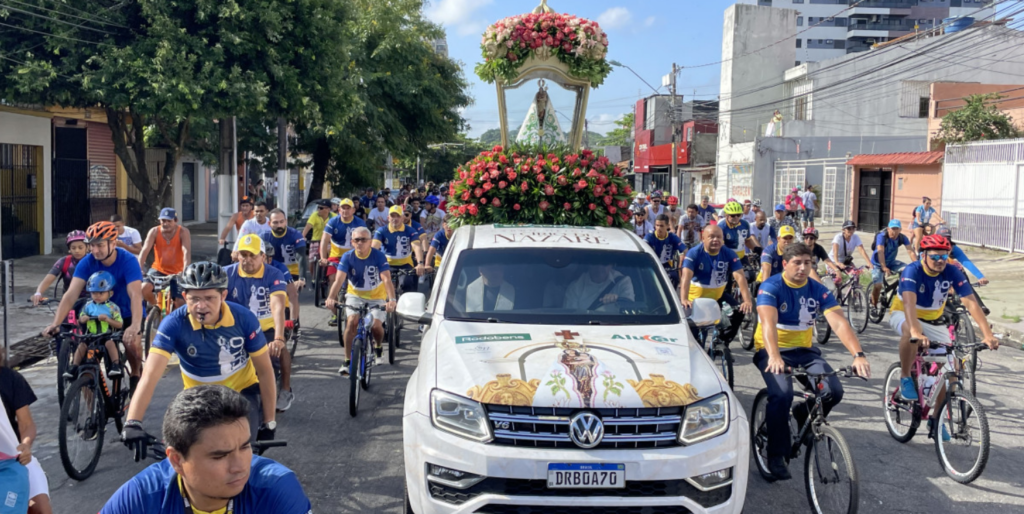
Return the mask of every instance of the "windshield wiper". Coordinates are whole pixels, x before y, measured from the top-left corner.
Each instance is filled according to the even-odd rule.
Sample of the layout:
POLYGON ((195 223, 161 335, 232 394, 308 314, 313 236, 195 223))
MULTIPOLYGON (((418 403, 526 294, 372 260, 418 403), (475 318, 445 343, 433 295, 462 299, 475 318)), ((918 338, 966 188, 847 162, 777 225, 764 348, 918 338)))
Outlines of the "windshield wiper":
POLYGON ((445 319, 451 321, 467 322, 490 323, 499 323, 518 324, 519 322, 501 319, 492 317, 484 318, 453 317, 445 319))

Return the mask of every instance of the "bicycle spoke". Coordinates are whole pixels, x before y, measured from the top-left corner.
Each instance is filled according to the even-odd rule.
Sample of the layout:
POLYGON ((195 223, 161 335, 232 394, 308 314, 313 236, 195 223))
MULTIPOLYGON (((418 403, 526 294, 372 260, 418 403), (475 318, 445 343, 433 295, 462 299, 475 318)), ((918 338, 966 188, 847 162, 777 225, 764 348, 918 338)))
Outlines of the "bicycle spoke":
POLYGON ((989 450, 989 432, 986 418, 977 400, 966 394, 953 394, 943 403, 935 433, 937 453, 944 468, 949 476, 962 483, 967 483, 980 476, 987 462, 989 450), (944 441, 941 434, 943 429, 949 434, 949 441, 944 441))
POLYGON ((805 477, 809 501, 815 512, 823 514, 843 514, 856 511, 857 497, 857 476, 853 464, 849 449, 837 431, 827 426, 822 426, 808 447, 808 454, 805 459, 805 477))

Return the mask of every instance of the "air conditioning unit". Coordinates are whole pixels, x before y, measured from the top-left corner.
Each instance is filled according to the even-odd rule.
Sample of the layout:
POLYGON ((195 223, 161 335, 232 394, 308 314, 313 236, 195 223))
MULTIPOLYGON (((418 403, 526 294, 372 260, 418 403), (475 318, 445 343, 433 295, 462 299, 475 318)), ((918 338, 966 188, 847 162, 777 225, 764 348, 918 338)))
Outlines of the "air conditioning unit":
POLYGON ((871 19, 871 23, 878 23, 880 18, 879 15, 872 15, 871 19))
POLYGON ((825 44, 831 45, 835 43, 834 42, 832 39, 827 39, 826 41, 825 39, 825 44))

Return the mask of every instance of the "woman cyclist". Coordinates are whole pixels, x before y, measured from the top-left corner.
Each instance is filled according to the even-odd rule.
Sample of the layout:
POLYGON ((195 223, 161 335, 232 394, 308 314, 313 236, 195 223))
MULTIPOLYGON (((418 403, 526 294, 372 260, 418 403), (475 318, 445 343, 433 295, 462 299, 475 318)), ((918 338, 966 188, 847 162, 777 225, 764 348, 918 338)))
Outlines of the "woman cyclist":
MULTIPOLYGON (((76 265, 89 252, 85 241, 87 237, 85 231, 76 230, 69 233, 66 238, 66 243, 69 249, 69 254, 58 259, 41 282, 31 299, 34 306, 38 306, 47 291, 59 277, 63 281, 64 289, 66 291, 73 277, 76 265)), ((84 289, 79 297, 85 298, 90 294, 84 289)))
POLYGON ((932 226, 944 224, 944 220, 938 215, 932 205, 932 200, 928 197, 922 197, 922 205, 917 206, 914 210, 912 228, 913 232, 911 244, 916 250, 926 232, 930 232, 932 226))

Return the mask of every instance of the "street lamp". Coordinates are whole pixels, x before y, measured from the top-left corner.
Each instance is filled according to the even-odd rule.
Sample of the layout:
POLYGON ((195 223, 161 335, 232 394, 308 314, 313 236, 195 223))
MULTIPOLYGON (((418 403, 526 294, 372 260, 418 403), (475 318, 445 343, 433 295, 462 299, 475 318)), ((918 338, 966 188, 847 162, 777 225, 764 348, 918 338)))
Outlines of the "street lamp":
POLYGON ((655 94, 658 94, 658 89, 657 89, 650 85, 647 81, 631 68, 617 61, 613 60, 609 60, 608 63, 614 66, 626 68, 652 89, 655 94))

